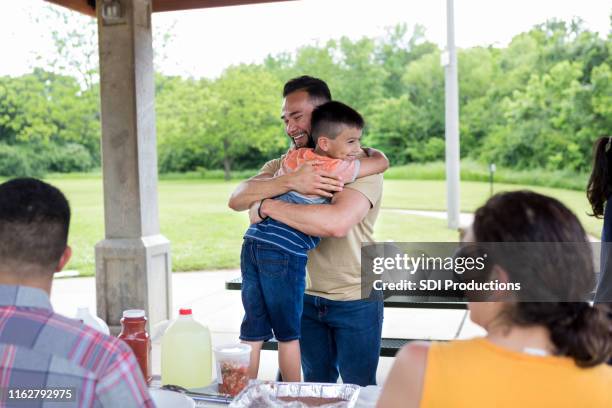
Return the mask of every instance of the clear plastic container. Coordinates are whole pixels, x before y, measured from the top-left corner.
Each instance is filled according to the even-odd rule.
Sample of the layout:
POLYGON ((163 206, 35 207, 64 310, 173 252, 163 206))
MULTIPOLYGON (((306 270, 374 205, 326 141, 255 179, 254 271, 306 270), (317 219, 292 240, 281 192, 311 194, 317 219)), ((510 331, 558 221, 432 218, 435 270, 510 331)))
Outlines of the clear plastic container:
POLYGON ((220 393, 226 394, 234 396, 244 389, 249 382, 248 369, 250 361, 251 346, 247 344, 238 343, 234 344, 228 344, 214 347, 214 351, 216 363, 217 373, 218 389, 220 393))
POLYGON ((208 328, 194 320, 191 309, 180 309, 178 318, 169 325, 162 338, 161 352, 162 384, 178 385, 188 389, 208 386, 212 380, 212 358, 210 333, 208 328))
POLYGON ((93 314, 91 312, 88 307, 78 307, 77 312, 75 317, 80 320, 86 325, 91 327, 107 335, 110 335, 110 331, 108 326, 105 321, 93 314))

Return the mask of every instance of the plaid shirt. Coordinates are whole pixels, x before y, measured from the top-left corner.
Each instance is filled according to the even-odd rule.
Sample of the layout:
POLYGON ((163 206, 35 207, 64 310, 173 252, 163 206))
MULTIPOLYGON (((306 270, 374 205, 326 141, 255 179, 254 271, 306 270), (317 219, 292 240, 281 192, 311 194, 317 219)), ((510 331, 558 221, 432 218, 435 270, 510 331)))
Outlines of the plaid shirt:
POLYGON ((30 287, 0 285, 0 406, 73 407, 154 407, 138 364, 129 346, 116 338, 102 334, 76 320, 54 313, 48 295, 42 290, 30 287), (73 388, 75 395, 73 402, 57 402, 41 398, 25 401, 8 400, 10 389, 38 389, 43 390, 73 388))

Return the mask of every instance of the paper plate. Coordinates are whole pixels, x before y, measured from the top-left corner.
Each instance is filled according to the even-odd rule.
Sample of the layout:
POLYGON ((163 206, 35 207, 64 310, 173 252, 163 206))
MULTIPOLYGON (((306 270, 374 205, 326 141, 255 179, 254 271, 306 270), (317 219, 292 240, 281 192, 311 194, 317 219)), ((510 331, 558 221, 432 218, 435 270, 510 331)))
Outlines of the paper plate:
POLYGON ((158 389, 149 389, 152 398, 157 408, 195 408, 195 401, 192 399, 182 394, 175 392, 166 390, 158 389))

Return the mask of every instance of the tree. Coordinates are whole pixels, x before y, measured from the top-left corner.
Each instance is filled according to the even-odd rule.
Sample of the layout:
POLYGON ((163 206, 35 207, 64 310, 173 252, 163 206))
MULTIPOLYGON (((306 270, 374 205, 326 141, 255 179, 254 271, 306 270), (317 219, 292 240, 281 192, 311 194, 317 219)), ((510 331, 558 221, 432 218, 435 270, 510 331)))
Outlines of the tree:
POLYGON ((237 160, 241 157, 252 152, 275 153, 287 146, 287 140, 282 135, 282 127, 279 117, 280 99, 277 92, 283 86, 274 77, 259 67, 252 65, 241 65, 226 70, 213 86, 215 97, 211 112, 213 119, 201 142, 208 144, 222 160, 226 180, 231 179, 231 170, 237 160))
POLYGON ((551 169, 565 168, 575 170, 584 170, 587 164, 584 159, 592 138, 589 126, 592 117, 587 90, 580 82, 582 64, 563 61, 553 66, 549 72, 541 76, 533 75, 524 91, 516 91, 512 97, 505 100, 503 104, 503 113, 506 123, 497 129, 485 145, 485 150, 492 159, 496 159, 503 164, 525 168, 544 166, 551 169))
POLYGON ((96 19, 52 5, 35 8, 36 14, 31 14, 31 18, 38 25, 48 27, 48 31, 51 35, 56 52, 45 57, 37 56, 35 66, 61 74, 77 78, 83 90, 91 89, 99 80, 98 44, 97 25, 96 19))
POLYGON ((218 167, 220 163, 216 160, 210 146, 202 142, 215 119, 213 106, 217 103, 217 96, 211 88, 211 83, 205 80, 185 79, 178 77, 167 77, 156 75, 156 111, 159 165, 160 172, 182 172, 194 170, 199 167, 211 168, 218 167))
POLYGON ((99 132, 97 117, 97 105, 93 105, 90 98, 84 98, 76 78, 50 73, 37 69, 32 73, 16 78, 0 77, 0 143, 18 147, 22 151, 32 152, 27 157, 32 174, 40 174, 48 169, 61 168, 69 168, 73 170, 90 170, 97 159, 99 132), (83 160, 82 166, 67 165, 75 156, 76 151, 83 160))
POLYGON ((367 38, 363 38, 354 42, 346 37, 342 37, 339 43, 339 59, 338 64, 340 69, 338 79, 334 88, 335 98, 351 106, 363 114, 367 114, 369 105, 375 102, 383 97, 383 91, 384 71, 382 67, 376 63, 374 54, 376 45, 373 39, 367 38))
POLYGON ((392 97, 398 97, 405 93, 405 88, 401 80, 406 68, 411 62, 419 59, 425 55, 437 51, 439 47, 425 39, 425 28, 419 24, 415 25, 411 37, 407 38, 408 29, 406 24, 398 24, 388 28, 384 37, 379 40, 375 52, 375 56, 377 61, 382 67, 385 73, 384 83, 385 95, 392 97))

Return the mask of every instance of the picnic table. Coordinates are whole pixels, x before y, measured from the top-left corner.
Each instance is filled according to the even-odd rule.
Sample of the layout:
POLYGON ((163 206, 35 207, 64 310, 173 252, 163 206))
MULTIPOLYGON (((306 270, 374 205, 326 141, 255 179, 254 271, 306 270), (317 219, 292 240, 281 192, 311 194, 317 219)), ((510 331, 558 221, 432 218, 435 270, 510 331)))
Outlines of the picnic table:
MULTIPOLYGON (((422 296, 394 295, 384 299, 384 307, 389 308, 414 309, 462 310, 465 311, 455 332, 454 338, 458 337, 465 323, 467 316, 467 302, 462 298, 454 297, 432 296, 422 296)), ((411 341, 424 339, 400 338, 388 338, 382 337, 381 344, 380 356, 385 357, 394 357, 397 352, 402 346, 411 341)), ((241 276, 233 279, 226 281, 225 286, 226 290, 240 290, 242 281, 241 276)), ((278 344, 275 339, 263 343, 263 350, 278 350, 278 344)), ((437 339, 444 341, 446 339, 437 339)))
MULTIPOLYGON (((196 392, 202 392, 214 394, 216 393, 216 387, 211 384, 210 386, 200 389, 193 389, 189 391, 197 391, 193 394, 187 393, 186 396, 194 400, 196 408, 214 408, 227 407, 230 402, 214 402, 204 396, 198 396, 196 392)), ((368 386, 360 388, 359 397, 354 408, 373 408, 381 390, 381 386, 368 386)), ((161 379, 159 375, 154 375, 149 389, 157 389, 161 387, 161 379)), ((167 405, 162 404, 158 405, 158 408, 176 408, 166 404, 167 405)))

